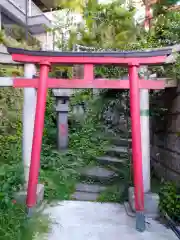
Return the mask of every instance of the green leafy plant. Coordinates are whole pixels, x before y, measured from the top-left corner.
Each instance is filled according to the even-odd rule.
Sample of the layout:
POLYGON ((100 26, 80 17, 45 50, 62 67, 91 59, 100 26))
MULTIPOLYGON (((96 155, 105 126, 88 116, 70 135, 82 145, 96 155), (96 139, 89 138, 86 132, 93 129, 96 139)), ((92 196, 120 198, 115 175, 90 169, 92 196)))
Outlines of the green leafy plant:
POLYGON ((28 34, 28 38, 26 39, 25 29, 22 27, 15 24, 13 26, 12 24, 8 26, 9 25, 7 25, 4 30, 4 31, 6 35, 7 36, 11 37, 17 41, 18 42, 25 42, 26 40, 26 43, 30 46, 37 48, 41 49, 40 48, 40 41, 29 33, 28 34))
POLYGON ((123 188, 123 187, 117 184, 113 185, 109 187, 103 192, 100 195, 98 199, 99 202, 119 202, 117 203, 123 202, 124 198, 122 198, 124 189, 123 188))
POLYGON ((47 103, 45 122, 44 136, 43 143, 41 161, 41 168, 40 181, 45 184, 45 197, 50 201, 56 199, 71 199, 71 195, 74 189, 75 185, 79 178, 79 169, 88 164, 92 164, 96 157, 102 154, 106 145, 107 141, 101 139, 97 136, 97 132, 100 127, 100 115, 96 113, 100 112, 101 106, 97 100, 93 100, 91 89, 87 91, 78 92, 70 98, 71 105, 77 104, 86 99, 87 109, 84 120, 80 122, 73 120, 73 115, 69 120, 69 149, 65 152, 59 152, 55 150, 56 136, 56 119, 55 112, 52 111, 54 103, 51 93, 49 92, 47 103))
MULTIPOLYGON (((25 40, 25 37, 24 37, 20 38, 20 36, 18 37, 11 32, 11 34, 7 35, 4 30, 1 30, 0 33, 0 44, 2 44, 6 46, 7 47, 11 47, 22 48, 31 50, 35 49, 39 50, 40 48, 40 42, 36 39, 33 37, 29 35, 28 41, 25 40)), ((15 33, 18 35, 18 28, 17 31, 15 29, 14 32, 15 33)), ((25 34, 23 35, 25 36, 25 34)))
POLYGON ((27 218, 27 213, 26 215, 25 207, 14 202, 4 211, 0 210, 0 239, 7 240, 24 240, 22 239, 30 240, 34 239, 41 235, 41 238, 48 233, 50 226, 50 220, 48 216, 47 215, 43 215, 40 213, 36 214, 31 218, 27 218))
POLYGON ((122 1, 120 0, 113 1, 108 4, 101 4, 94 0, 90 0, 86 1, 81 1, 84 3, 76 5, 78 3, 72 0, 73 4, 69 4, 66 0, 64 7, 67 10, 61 13, 66 13, 66 17, 63 18, 57 17, 57 20, 55 24, 55 31, 59 31, 59 32, 62 37, 59 37, 57 44, 61 49, 72 49, 76 43, 86 46, 93 46, 96 48, 102 48, 106 49, 111 48, 120 48, 128 42, 132 42, 136 40, 137 33, 138 27, 135 26, 134 17, 133 19, 135 13, 134 9, 126 10, 122 5, 122 1), (75 25, 72 19, 72 12, 76 7, 81 9, 81 14, 84 20, 80 23, 75 25), (62 30, 63 29, 70 33, 70 37, 68 40, 62 30))
POLYGON ((180 221, 180 194, 179 190, 176 186, 175 184, 168 182, 164 184, 160 190, 160 194, 159 192, 160 198, 160 203, 159 205, 160 211, 164 211, 174 220, 178 222, 180 221))
POLYGON ((0 190, 0 205, 1 209, 6 209, 10 204, 11 206, 11 201, 13 200, 13 196, 14 192, 18 191, 21 187, 22 181, 22 169, 20 164, 14 164, 10 165, 6 164, 3 164, 0 168, 0 179, 1 183, 0 190))
MULTIPOLYGON (((1 153, 0 160, 0 183, 1 181, 0 190, 0 239, 7 240, 20 240, 22 239, 31 240, 40 233, 47 233, 49 224, 47 218, 41 215, 35 216, 31 219, 27 219, 27 215, 25 210, 25 206, 20 205, 15 202, 14 198, 14 194, 22 188, 23 182, 22 149, 21 151, 22 145, 22 113, 23 95, 22 90, 10 88, 0 88, 0 112, 1 116, 0 125, 0 149, 1 153)), ((1 66, 0 71, 0 76, 22 76, 23 72, 22 68, 20 67, 1 66)))

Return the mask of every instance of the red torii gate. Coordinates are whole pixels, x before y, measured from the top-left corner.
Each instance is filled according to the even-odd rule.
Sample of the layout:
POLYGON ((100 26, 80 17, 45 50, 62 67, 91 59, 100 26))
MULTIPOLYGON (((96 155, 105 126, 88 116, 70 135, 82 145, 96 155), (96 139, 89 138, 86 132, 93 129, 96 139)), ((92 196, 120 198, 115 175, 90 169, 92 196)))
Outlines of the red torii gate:
POLYGON ((140 104, 139 89, 165 89, 165 81, 147 80, 139 79, 138 74, 138 69, 140 65, 162 64, 166 61, 166 57, 172 53, 172 49, 168 48, 160 50, 144 51, 116 52, 60 52, 38 51, 31 51, 22 49, 8 48, 13 60, 18 62, 40 64, 40 77, 35 79, 15 78, 12 85, 16 88, 37 88, 37 100, 34 131, 32 150, 27 197, 26 205, 27 203, 28 213, 36 204, 36 194, 40 164, 40 157, 43 132, 47 90, 49 88, 75 88, 122 89, 130 89, 130 105, 132 129, 132 151, 134 175, 135 199, 135 203, 137 222, 137 229, 141 231, 145 230, 144 207, 144 192, 143 187, 142 164, 141 139, 140 116, 140 104), (94 66, 99 64, 111 64, 122 65, 129 68, 129 81, 122 80, 94 79, 94 66), (84 79, 59 79, 49 78, 48 75, 52 64, 84 64, 84 79))

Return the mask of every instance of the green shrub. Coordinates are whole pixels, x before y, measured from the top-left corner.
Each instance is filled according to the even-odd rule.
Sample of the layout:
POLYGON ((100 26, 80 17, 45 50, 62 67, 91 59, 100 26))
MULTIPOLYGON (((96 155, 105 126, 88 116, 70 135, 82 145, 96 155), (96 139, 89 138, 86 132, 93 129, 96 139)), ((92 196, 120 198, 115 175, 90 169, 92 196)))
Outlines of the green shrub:
POLYGON ((53 107, 53 100, 50 93, 47 102, 44 136, 42 149, 41 162, 41 168, 40 181, 45 184, 45 195, 46 199, 50 200, 59 199, 70 199, 75 186, 79 178, 79 168, 92 163, 96 157, 102 154, 104 148, 107 143, 106 141, 102 140, 98 137, 98 130, 100 126, 99 117, 97 113, 97 106, 100 108, 96 101, 92 101, 91 96, 91 91, 85 91, 77 94, 71 98, 71 103, 74 104, 79 103, 80 99, 85 99, 81 94, 85 94, 88 100, 87 103, 88 107, 85 119, 82 122, 72 126, 70 122, 69 137, 69 149, 65 152, 59 152, 54 150, 56 141, 56 120, 55 113, 52 111, 53 107))
POLYGON ((48 217, 40 213, 37 215, 35 215, 31 218, 27 218, 27 215, 25 210, 25 206, 18 205, 18 204, 14 202, 4 211, 3 212, 0 208, 0 239, 5 240, 30 240, 35 239, 35 237, 42 233, 41 238, 41 240, 43 235, 48 233, 49 229, 49 226, 50 222, 48 217))
POLYGON ((22 27, 15 24, 13 26, 12 23, 9 27, 8 24, 5 28, 5 34, 6 34, 14 39, 15 39, 19 42, 26 41, 29 46, 31 46, 36 47, 36 46, 40 48, 40 41, 29 33, 28 32, 28 37, 26 40, 26 32, 25 28, 22 27))
POLYGON ((124 187, 123 189, 120 185, 114 184, 116 185, 113 185, 109 187, 103 192, 100 195, 98 199, 99 202, 119 202, 117 203, 123 202, 122 199, 122 194, 123 196, 124 187))
MULTIPOLYGON (((32 240, 39 232, 46 233, 48 230, 48 223, 47 218, 42 217, 41 214, 39 216, 35 216, 31 219, 27 219, 27 215, 25 210, 25 206, 18 205, 14 199, 14 193, 18 191, 22 188, 23 180, 22 155, 22 116, 23 94, 22 90, 18 89, 8 88, 0 88, 0 112, 1 116, 0 121, 0 153, 1 151, 0 160, 0 231, 0 239, 7 240, 32 240)), ((0 71, 0 76, 20 76, 22 73, 22 68, 16 67, 7 67, 1 66, 0 71)))
POLYGON ((41 45, 39 40, 31 35, 32 34, 28 34, 28 39, 25 39, 25 30, 21 27, 17 25, 12 26, 11 24, 11 27, 0 31, 0 43, 5 45, 7 47, 12 47, 28 49, 37 49, 37 50, 41 49, 41 45))
POLYGON ((0 190, 0 206, 1 210, 4 209, 5 209, 10 206, 13 199, 13 196, 14 192, 18 191, 21 187, 22 181, 22 166, 18 163, 15 164, 9 165, 8 164, 4 164, 1 166, 0 167, 0 183, 1 181, 0 190))
POLYGON ((178 222, 180 222, 180 198, 179 189, 174 185, 176 184, 171 183, 167 182, 169 183, 165 183, 160 190, 160 203, 159 205, 160 211, 164 211, 174 220, 178 222))
MULTIPOLYGON (((0 180, 1 184, 0 189, 0 208, 3 209, 9 205, 12 201, 13 193, 19 189, 22 183, 21 147, 22 125, 21 121, 22 115, 22 105, 23 101, 22 94, 22 90, 10 88, 0 88, 0 112, 1 116, 0 123, 0 149, 1 153, 0 160, 0 180)), ((0 76, 9 76, 16 75, 20 76, 22 73, 22 68, 14 67, 7 67, 1 66, 0 71, 0 76)))

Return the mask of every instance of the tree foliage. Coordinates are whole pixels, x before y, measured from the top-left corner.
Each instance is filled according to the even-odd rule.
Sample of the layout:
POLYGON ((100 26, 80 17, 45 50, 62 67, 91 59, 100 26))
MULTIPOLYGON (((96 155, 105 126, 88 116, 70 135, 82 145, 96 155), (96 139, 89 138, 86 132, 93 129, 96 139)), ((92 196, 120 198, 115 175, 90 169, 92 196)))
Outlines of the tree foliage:
POLYGON ((104 48, 121 48, 123 44, 128 42, 132 42, 136 40, 137 33, 137 29, 134 22, 134 16, 135 12, 132 8, 129 12, 122 6, 122 2, 119 0, 114 1, 108 4, 101 4, 94 0, 88 0, 86 5, 83 5, 82 12, 82 16, 83 20, 78 26, 74 27, 74 26, 69 29, 69 41, 68 48, 73 49, 74 44, 81 44, 87 46, 92 46, 104 48))
MULTIPOLYGON (((178 12, 173 11, 169 11, 164 14, 160 14, 159 16, 155 16, 150 33, 146 35, 146 42, 145 44, 146 48, 153 47, 159 47, 172 46, 180 43, 180 13, 178 12)), ((166 65, 159 67, 154 68, 154 70, 160 78, 161 77, 165 77, 180 80, 180 72, 179 68, 180 64, 180 58, 178 57, 175 64, 171 65, 166 65)))
POLYGON ((175 12, 171 11, 164 14, 162 14, 156 17, 154 22, 151 34, 151 40, 152 40, 158 44, 158 45, 163 46, 178 44, 180 41, 180 14, 179 12, 175 12))
POLYGON ((161 0, 157 1, 157 3, 153 5, 153 10, 154 10, 153 14, 154 16, 158 16, 160 14, 166 14, 169 10, 170 7, 178 3, 180 1, 176 0, 161 0))
POLYGON ((73 11, 80 13, 82 13, 83 9, 85 5, 85 0, 67 0, 69 1, 65 0, 60 0, 59 5, 59 7, 65 9, 63 8, 71 9, 73 11))

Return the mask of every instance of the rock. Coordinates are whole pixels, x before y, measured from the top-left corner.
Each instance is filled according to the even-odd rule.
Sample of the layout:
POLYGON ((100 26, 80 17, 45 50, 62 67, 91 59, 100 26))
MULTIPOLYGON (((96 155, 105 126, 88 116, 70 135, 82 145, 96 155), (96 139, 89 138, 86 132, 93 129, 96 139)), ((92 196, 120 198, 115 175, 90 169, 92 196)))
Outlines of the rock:
POLYGON ((80 183, 76 185, 76 191, 82 192, 95 193, 99 193, 105 190, 106 188, 106 187, 94 184, 80 183))
POLYGON ((107 181, 114 179, 112 178, 117 177, 117 175, 114 171, 108 170, 105 168, 97 166, 93 167, 89 167, 85 169, 82 170, 81 175, 81 176, 86 178, 87 179, 94 179, 96 181, 100 181, 102 183, 109 182, 107 181))
POLYGON ((81 192, 76 192, 72 195, 72 199, 82 201, 96 201, 98 199, 99 193, 95 193, 81 192))

